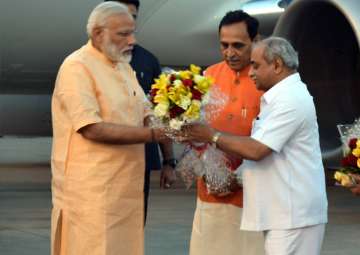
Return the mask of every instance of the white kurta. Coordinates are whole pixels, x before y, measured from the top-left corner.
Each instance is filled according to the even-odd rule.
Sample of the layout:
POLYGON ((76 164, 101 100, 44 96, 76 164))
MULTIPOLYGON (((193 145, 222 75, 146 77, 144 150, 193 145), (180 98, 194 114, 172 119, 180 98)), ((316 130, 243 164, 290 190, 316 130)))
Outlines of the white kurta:
POLYGON ((254 122, 251 137, 272 149, 272 153, 258 162, 246 160, 237 171, 242 173, 244 190, 244 206, 242 222, 242 229, 258 231, 269 230, 291 229, 320 224, 327 222, 327 203, 324 172, 322 162, 316 113, 313 100, 305 85, 301 80, 299 74, 293 74, 280 82, 267 91, 262 97, 259 117, 254 122))

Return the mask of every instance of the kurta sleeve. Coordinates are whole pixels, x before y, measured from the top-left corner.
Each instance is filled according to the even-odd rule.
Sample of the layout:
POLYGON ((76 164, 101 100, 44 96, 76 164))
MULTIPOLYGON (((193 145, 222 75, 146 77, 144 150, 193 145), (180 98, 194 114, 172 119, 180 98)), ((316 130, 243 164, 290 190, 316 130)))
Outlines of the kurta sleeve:
POLYGON ((57 78, 56 89, 56 95, 65 111, 72 123, 74 130, 77 131, 85 126, 103 121, 100 115, 100 108, 97 99, 94 84, 91 74, 82 63, 64 63, 57 78))

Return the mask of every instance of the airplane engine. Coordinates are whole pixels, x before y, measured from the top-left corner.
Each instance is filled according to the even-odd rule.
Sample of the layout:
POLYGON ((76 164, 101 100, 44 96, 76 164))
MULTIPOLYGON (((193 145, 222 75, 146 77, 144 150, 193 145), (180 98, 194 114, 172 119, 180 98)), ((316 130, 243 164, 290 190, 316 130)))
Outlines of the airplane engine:
POLYGON ((287 38, 292 43, 299 54, 300 66, 299 71, 302 78, 306 83, 310 92, 313 96, 316 107, 319 126, 321 146, 325 165, 329 167, 337 166, 341 155, 341 144, 337 130, 336 124, 352 123, 354 119, 360 117, 360 54, 359 50, 360 40, 360 3, 356 0, 294 0, 286 11, 280 18, 274 30, 274 35, 287 38))

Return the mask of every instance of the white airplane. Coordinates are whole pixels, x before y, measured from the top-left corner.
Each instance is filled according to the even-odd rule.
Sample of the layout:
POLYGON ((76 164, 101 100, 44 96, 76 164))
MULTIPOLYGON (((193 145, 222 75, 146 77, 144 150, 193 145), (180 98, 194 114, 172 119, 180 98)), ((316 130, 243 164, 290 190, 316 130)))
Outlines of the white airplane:
MULTIPOLYGON (((317 109, 323 155, 327 165, 337 164, 328 160, 335 155, 339 155, 340 147, 336 126, 340 123, 351 123, 355 118, 360 116, 360 1, 355 0, 199 0, 141 0, 137 37, 140 44, 154 53, 159 59, 163 66, 178 67, 188 66, 191 62, 205 67, 220 60, 218 38, 218 23, 228 10, 243 9, 260 20, 260 33, 266 36, 272 34, 275 26, 274 34, 289 39, 294 45, 300 55, 300 72, 314 98, 317 109)), ((66 56, 87 42, 85 27, 89 13, 101 0, 80 0, 14 0, 0 3, 0 135, 30 135, 42 136, 51 135, 50 102, 56 74, 60 64, 66 56)))

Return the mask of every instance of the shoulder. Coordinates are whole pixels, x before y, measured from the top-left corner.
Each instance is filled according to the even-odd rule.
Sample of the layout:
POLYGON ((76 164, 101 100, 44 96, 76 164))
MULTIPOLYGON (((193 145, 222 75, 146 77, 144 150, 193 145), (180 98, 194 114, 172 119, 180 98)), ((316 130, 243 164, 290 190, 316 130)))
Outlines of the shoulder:
POLYGON ((139 45, 135 45, 133 51, 134 57, 138 57, 145 58, 152 61, 158 62, 158 60, 156 56, 151 52, 143 47, 139 45))
POLYGON ((89 63, 93 61, 93 59, 91 55, 86 51, 84 47, 81 48, 75 51, 66 57, 61 66, 62 67, 84 67, 89 63))
POLYGON ((205 70, 206 74, 212 74, 223 71, 226 67, 226 65, 225 61, 221 61, 223 62, 220 62, 210 66, 205 70))

